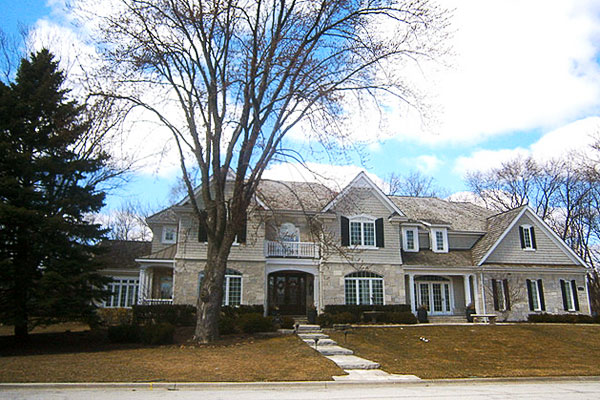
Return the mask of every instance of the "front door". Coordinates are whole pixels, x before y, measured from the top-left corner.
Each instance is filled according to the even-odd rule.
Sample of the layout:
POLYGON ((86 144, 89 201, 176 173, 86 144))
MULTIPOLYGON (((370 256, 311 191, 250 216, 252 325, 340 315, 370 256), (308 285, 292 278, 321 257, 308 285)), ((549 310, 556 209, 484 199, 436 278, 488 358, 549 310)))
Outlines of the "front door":
POLYGON ((276 311, 283 315, 306 315, 307 283, 307 274, 294 272, 276 272, 269 275, 268 283, 269 313, 276 311))
POLYGON ((450 314, 451 312, 450 285, 446 282, 416 282, 417 290, 416 289, 417 298, 417 306, 425 305, 431 315, 450 314))

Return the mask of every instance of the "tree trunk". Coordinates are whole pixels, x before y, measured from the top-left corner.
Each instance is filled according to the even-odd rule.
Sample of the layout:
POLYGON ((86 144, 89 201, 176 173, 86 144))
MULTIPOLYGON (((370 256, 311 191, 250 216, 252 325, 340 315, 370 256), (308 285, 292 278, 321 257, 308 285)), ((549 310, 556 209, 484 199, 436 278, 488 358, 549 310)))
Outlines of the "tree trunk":
POLYGON ((207 263, 204 271, 204 275, 197 303, 197 320, 194 337, 198 342, 205 343, 213 342, 219 338, 219 322, 223 293, 222 289, 227 262, 227 256, 223 257, 219 255, 215 256, 207 255, 207 263))

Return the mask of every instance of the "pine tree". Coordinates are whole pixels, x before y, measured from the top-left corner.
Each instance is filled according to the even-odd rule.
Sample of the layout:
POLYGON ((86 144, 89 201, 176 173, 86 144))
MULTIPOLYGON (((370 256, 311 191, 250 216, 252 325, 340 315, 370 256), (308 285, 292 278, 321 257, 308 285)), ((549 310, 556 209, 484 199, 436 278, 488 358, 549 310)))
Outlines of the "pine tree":
POLYGON ((105 232, 99 226, 86 222, 85 215, 99 211, 103 205, 104 195, 85 179, 104 167, 108 157, 102 152, 94 155, 78 150, 85 137, 88 126, 82 115, 84 108, 68 98, 69 91, 63 88, 65 77, 49 50, 43 50, 22 60, 14 82, 0 85, 0 322, 14 325, 16 339, 27 340, 29 328, 36 324, 68 320, 89 320, 93 315, 94 303, 103 297, 106 279, 96 273, 97 265, 94 260, 96 245, 105 232))

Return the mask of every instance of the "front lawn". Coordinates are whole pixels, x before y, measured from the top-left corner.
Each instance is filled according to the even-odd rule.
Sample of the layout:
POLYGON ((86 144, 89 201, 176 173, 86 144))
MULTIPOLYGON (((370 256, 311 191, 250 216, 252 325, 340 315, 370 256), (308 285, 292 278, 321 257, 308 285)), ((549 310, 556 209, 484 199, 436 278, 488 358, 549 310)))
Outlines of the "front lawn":
POLYGON ((344 375, 343 371, 332 362, 321 356, 294 336, 287 336, 267 338, 252 336, 230 336, 213 345, 196 345, 189 343, 162 346, 120 345, 107 343, 105 332, 98 331, 33 334, 31 345, 15 348, 10 337, 0 337, 0 382, 197 382, 220 381, 240 382, 245 381, 282 381, 331 380, 333 375, 344 375))
POLYGON ((330 336, 342 346, 354 350, 356 355, 378 362, 386 372, 401 374, 413 374, 423 378, 501 377, 579 375, 600 375, 600 325, 537 325, 524 324, 518 325, 429 326, 422 325, 399 328, 357 328, 347 335, 348 342, 344 343, 344 333, 332 332, 330 336), (421 336, 429 341, 420 340, 421 336))

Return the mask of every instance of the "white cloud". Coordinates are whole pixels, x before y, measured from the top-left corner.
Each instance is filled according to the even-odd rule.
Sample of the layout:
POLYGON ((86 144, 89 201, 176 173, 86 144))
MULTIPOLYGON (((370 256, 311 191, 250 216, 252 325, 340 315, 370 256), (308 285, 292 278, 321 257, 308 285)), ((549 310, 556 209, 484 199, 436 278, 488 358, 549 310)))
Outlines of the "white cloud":
POLYGON ((419 170, 420 171, 425 174, 431 175, 441 166, 443 162, 437 157, 433 155, 423 155, 416 158, 416 165, 419 170))
POLYGON ((544 135, 527 149, 521 148, 493 150, 478 150, 467 156, 458 158, 455 163, 454 171, 462 175, 469 171, 484 171, 495 167, 499 167, 502 163, 518 156, 525 157, 531 156, 536 160, 542 162, 552 159, 564 157, 570 153, 576 151, 585 153, 591 151, 590 145, 600 137, 600 117, 589 117, 563 126, 544 135))

